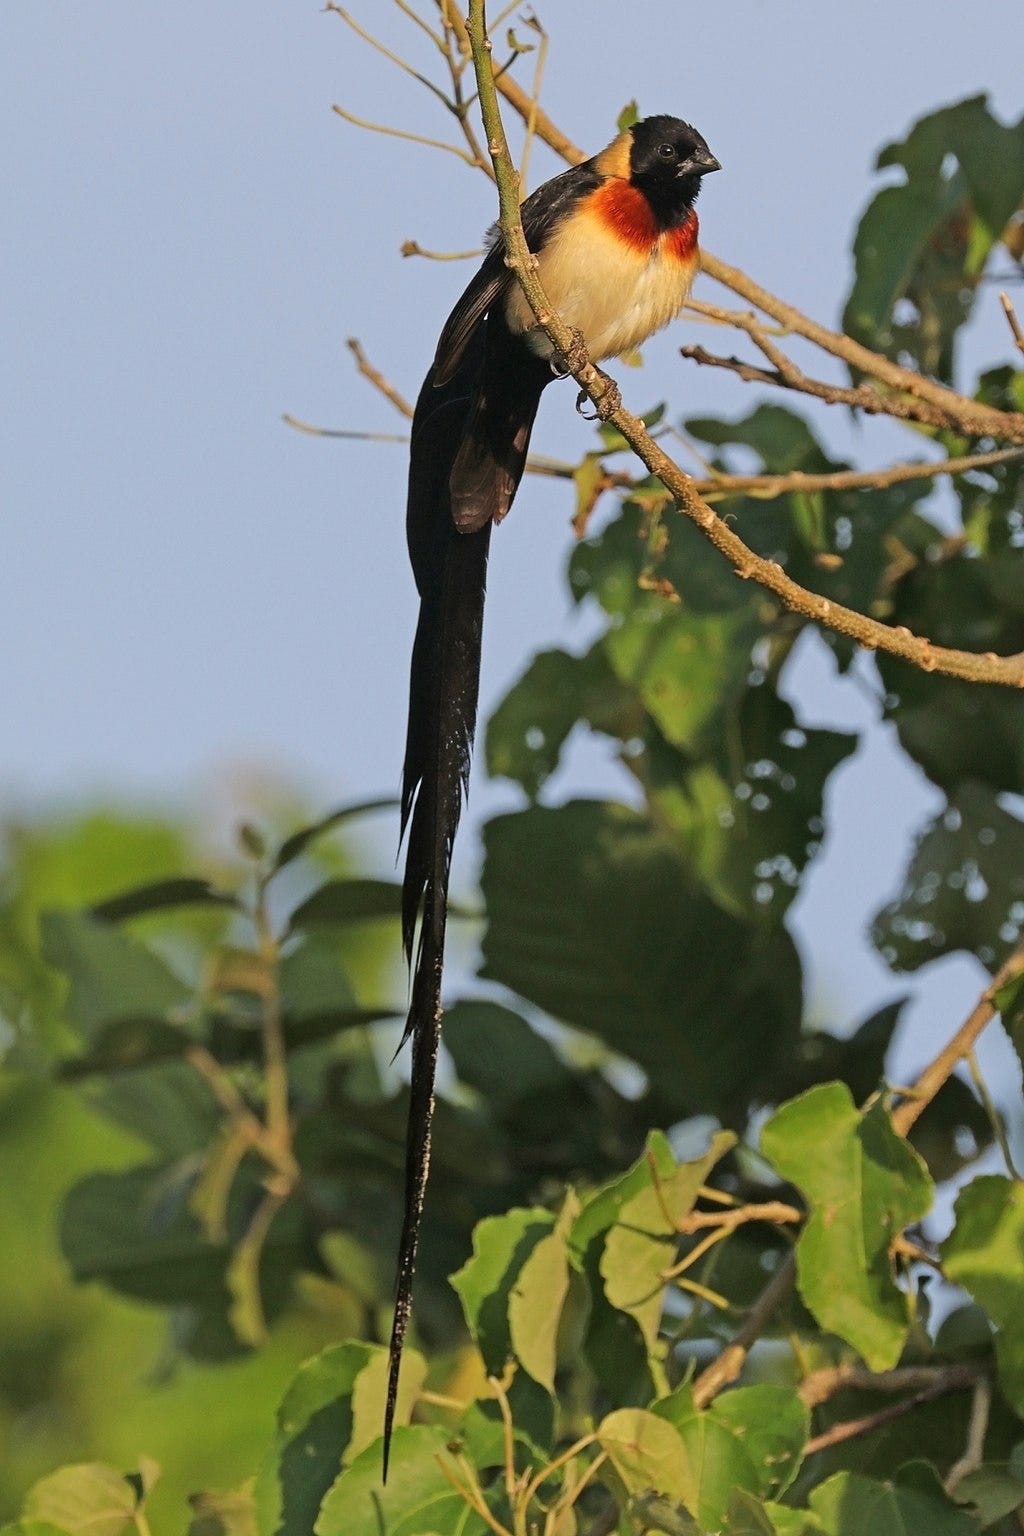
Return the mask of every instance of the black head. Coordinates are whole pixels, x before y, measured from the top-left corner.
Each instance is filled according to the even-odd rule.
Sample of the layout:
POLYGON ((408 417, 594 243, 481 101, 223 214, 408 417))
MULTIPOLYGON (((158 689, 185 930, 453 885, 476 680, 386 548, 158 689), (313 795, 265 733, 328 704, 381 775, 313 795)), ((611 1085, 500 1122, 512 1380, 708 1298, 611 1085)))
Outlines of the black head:
POLYGON ((697 197, 702 176, 721 169, 719 161, 710 151, 702 135, 689 124, 668 115, 658 115, 638 121, 631 129, 630 167, 631 179, 645 192, 655 209, 671 222, 686 213, 697 197))

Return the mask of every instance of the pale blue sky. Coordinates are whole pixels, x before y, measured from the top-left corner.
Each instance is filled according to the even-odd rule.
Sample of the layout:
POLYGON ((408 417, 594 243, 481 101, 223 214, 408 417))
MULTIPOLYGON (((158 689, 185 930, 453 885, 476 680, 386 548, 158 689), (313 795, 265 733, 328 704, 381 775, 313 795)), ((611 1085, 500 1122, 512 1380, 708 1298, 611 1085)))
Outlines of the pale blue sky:
MULTIPOLYGON (((4 219, 0 256, 4 588, 0 632, 5 671, 0 793, 15 810, 107 790, 138 799, 193 798, 228 766, 254 762, 296 776, 320 806, 395 788, 402 756, 407 660, 416 613, 403 543, 404 450, 312 440, 281 425, 284 410, 326 425, 395 430, 398 420, 355 374, 343 340, 354 333, 397 386, 414 396, 439 328, 469 269, 400 258, 403 239, 446 250, 475 245, 494 212, 491 188, 451 157, 355 130, 329 111, 335 100, 363 115, 448 137, 445 114, 316 4, 109 1, 87 9, 38 0, 0 12, 0 123, 4 219)), ((539 10, 553 37, 545 96, 553 115, 584 147, 601 147, 627 99, 695 121, 725 168, 706 185, 700 209, 706 245, 824 320, 835 322, 850 278, 850 233, 873 187, 873 154, 926 110, 984 88, 1005 119, 1020 115, 1024 12, 1019 0, 990 0, 970 15, 951 0, 826 5, 814 0, 728 0, 700 7, 677 0, 556 0, 539 10)), ((833 788, 838 830, 799 907, 812 993, 829 998, 836 1022, 850 1021, 898 989, 862 943, 863 923, 900 875, 913 829, 939 799, 875 731, 833 788)), ((485 714, 538 648, 580 637, 563 582, 572 507, 565 487, 530 479, 493 545, 483 688, 485 714)), ((746 411, 754 395, 677 358, 695 328, 683 321, 649 348, 644 372, 622 378, 627 403, 643 409, 667 394, 678 414, 746 411)), ((861 728, 873 710, 809 642, 789 685, 807 719, 861 728)), ((978 968, 958 961, 940 966, 919 1007, 921 1026, 941 1036, 977 994, 978 968)), ((828 442, 870 464, 907 448, 895 428, 818 416, 828 442)), ((535 446, 569 457, 590 441, 567 388, 548 391, 535 446)), ((352 13, 430 70, 431 48, 386 0, 352 0, 352 13)), ((575 753, 556 791, 602 790, 623 782, 593 749, 575 753)), ((464 885, 473 876, 473 824, 515 796, 477 776, 459 864, 464 885)), ((973 357, 998 360, 1009 354, 993 294, 969 341, 973 357)), ((558 167, 538 149, 533 183, 558 167)))

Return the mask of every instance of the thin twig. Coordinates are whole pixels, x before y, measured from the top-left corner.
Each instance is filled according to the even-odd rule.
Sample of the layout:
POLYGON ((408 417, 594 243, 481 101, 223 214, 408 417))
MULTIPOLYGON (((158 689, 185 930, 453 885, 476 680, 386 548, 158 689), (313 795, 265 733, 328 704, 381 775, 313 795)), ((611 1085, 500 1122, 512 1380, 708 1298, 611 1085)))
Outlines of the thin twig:
POLYGON ((965 1021, 944 1048, 923 1071, 901 1104, 895 1108, 892 1118, 893 1125, 899 1135, 906 1136, 916 1121, 950 1076, 960 1061, 966 1058, 983 1030, 996 1014, 995 995, 1005 984, 1024 970, 1024 944, 1012 952, 996 973, 965 1021))
POLYGON ((282 421, 291 428, 305 434, 321 437, 357 441, 382 442, 408 445, 409 439, 408 434, 375 432, 351 429, 337 429, 321 427, 301 420, 288 413, 282 413, 282 421))
POLYGON ((404 257, 411 257, 415 256, 441 262, 458 261, 477 258, 484 254, 483 248, 478 248, 455 252, 437 252, 422 247, 417 241, 411 239, 402 242, 398 252, 404 257))
POLYGON ((389 383, 382 373, 369 362, 358 339, 350 336, 345 343, 355 359, 359 373, 364 377, 389 400, 404 417, 411 420, 414 414, 414 409, 393 385, 389 383))
POLYGON ((443 53, 445 45, 443 40, 413 8, 406 0, 394 0, 394 2, 403 13, 420 27, 443 53))
POLYGON ((1024 355, 1024 332, 1019 321, 1009 294, 1005 291, 1000 291, 999 298, 1017 347, 1024 355))
POLYGON ((772 1318, 775 1312, 792 1290, 795 1279, 795 1260, 792 1250, 784 1259, 750 1310, 743 1324, 718 1356, 701 1374, 694 1383, 693 1398, 696 1407, 705 1408, 719 1392, 738 1378, 751 1348, 772 1318))
POLYGON ((446 151, 456 156, 466 163, 472 165, 477 163, 473 157, 458 146, 387 125, 376 123, 359 117, 334 103, 332 110, 346 121, 361 128, 421 145, 446 151))
POLYGON ((520 165, 520 175, 521 197, 526 195, 527 177, 530 154, 536 132, 536 122, 549 43, 548 34, 534 14, 526 21, 538 34, 540 39, 534 73, 530 107, 525 123, 525 136, 520 165))
POLYGON ((377 50, 398 68, 409 75, 438 97, 449 110, 453 110, 453 104, 440 88, 406 61, 392 51, 370 32, 364 28, 345 10, 333 0, 326 0, 324 10, 338 15, 359 36, 377 50))
POLYGON ((984 1443, 988 1427, 992 1398, 992 1382, 986 1374, 975 1381, 970 1414, 967 1439, 964 1452, 949 1471, 944 1482, 945 1492, 952 1497, 961 1481, 981 1466, 984 1459, 984 1443))
POLYGON ((966 1383, 950 1378, 938 1379, 929 1386, 912 1395, 875 1412, 853 1420, 837 1423, 819 1435, 808 1440, 804 1448, 805 1459, 820 1451, 866 1434, 932 1400, 954 1390, 961 1390, 966 1383))
POLYGON ((872 1372, 851 1362, 820 1369, 803 1378, 797 1389, 799 1397, 810 1408, 818 1407, 842 1390, 860 1390, 897 1393, 922 1391, 941 1383, 948 1391, 974 1385, 983 1374, 986 1367, 976 1362, 958 1362, 946 1365, 901 1367, 887 1371, 872 1372))
POLYGON ((760 286, 739 269, 704 251, 702 255, 702 269, 709 275, 771 317, 788 331, 803 337, 858 371, 878 380, 896 392, 933 405, 959 431, 972 436, 987 436, 1015 443, 1024 443, 1024 413, 1003 412, 975 401, 910 369, 904 368, 841 333, 834 332, 812 320, 797 309, 760 286))
POLYGON ((882 489, 915 480, 957 475, 1024 460, 1024 447, 1014 447, 985 453, 927 463, 904 463, 881 469, 863 471, 843 470, 813 474, 798 470, 782 474, 739 475, 723 474, 708 478, 694 478, 694 488, 710 502, 739 493, 758 499, 768 500, 792 492, 809 492, 857 489, 882 489))
POLYGON ((973 1047, 965 1055, 965 1060, 971 1079, 990 1124, 994 1139, 1000 1150, 1009 1177, 1015 1181, 1019 1180, 1010 1149, 1003 1118, 993 1100, 977 1060, 976 1052, 973 1047))

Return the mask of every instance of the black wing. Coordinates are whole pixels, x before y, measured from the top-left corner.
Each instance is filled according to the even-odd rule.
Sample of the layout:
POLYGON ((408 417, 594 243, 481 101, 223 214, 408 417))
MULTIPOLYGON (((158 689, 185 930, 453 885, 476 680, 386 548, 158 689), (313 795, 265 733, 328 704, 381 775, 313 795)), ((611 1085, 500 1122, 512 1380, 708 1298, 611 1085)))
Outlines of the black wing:
MULTIPOLYGON (((488 311, 509 291, 515 280, 505 262, 504 247, 498 226, 488 232, 488 252, 480 268, 458 301, 442 330, 434 360, 434 385, 439 388, 449 383, 459 366, 468 341, 488 311)), ((587 161, 560 174, 537 189, 523 204, 521 215, 528 249, 535 253, 542 249, 556 225, 585 197, 603 182, 592 161, 587 161)))

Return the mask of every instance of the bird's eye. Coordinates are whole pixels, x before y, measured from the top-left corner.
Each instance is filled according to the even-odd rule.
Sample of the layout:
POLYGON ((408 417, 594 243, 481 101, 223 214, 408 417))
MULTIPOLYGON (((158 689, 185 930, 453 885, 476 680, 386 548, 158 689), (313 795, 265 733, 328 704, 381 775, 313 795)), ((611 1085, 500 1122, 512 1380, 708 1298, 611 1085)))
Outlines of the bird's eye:
POLYGON ((676 148, 670 143, 664 142, 659 145, 657 151, 659 157, 667 161, 676 157, 676 148))

